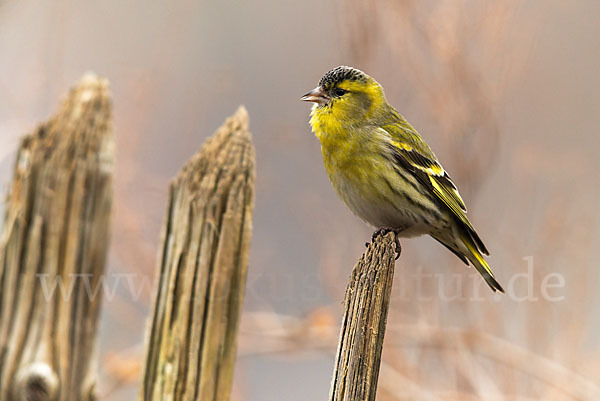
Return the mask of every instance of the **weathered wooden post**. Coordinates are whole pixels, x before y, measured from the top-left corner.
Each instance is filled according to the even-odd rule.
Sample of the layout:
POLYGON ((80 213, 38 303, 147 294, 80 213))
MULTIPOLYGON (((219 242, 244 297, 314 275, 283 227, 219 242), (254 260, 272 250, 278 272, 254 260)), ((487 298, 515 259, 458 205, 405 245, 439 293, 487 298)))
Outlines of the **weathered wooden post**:
POLYGON ((9 190, 0 241, 0 401, 27 400, 45 401, 94 400, 96 332, 101 293, 97 288, 104 269, 109 239, 109 224, 112 200, 112 180, 114 157, 114 145, 111 127, 111 104, 107 81, 91 74, 85 76, 71 92, 56 114, 21 141, 17 156, 13 179, 9 190))
POLYGON ((236 349, 236 336, 246 277, 254 200, 254 149, 248 129, 248 116, 245 108, 241 107, 204 145, 199 152, 186 164, 170 186, 167 213, 164 226, 157 292, 147 344, 147 356, 139 400, 173 401, 194 400, 224 401, 229 399, 236 349))
POLYGON ((345 295, 343 321, 341 326, 340 335, 330 394, 330 401, 375 401, 384 335, 393 279, 396 249, 396 236, 391 232, 383 236, 379 236, 370 245, 354 267, 345 295))

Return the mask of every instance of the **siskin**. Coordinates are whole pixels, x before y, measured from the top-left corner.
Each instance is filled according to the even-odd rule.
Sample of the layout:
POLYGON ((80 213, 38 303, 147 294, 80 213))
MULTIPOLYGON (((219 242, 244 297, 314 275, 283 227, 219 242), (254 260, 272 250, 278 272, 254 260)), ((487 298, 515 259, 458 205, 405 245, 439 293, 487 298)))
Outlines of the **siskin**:
POLYGON ((310 121, 312 130, 320 141, 324 164, 332 185, 339 196, 354 213, 368 223, 380 229, 375 232, 374 237, 381 231, 393 231, 403 238, 429 234, 467 264, 471 263, 483 277, 492 290, 504 292, 483 256, 490 254, 467 217, 465 205, 455 185, 430 148, 416 131, 386 100, 382 86, 371 77, 361 71, 350 67, 340 66, 329 71, 321 79, 318 86, 300 99, 314 103, 310 121))

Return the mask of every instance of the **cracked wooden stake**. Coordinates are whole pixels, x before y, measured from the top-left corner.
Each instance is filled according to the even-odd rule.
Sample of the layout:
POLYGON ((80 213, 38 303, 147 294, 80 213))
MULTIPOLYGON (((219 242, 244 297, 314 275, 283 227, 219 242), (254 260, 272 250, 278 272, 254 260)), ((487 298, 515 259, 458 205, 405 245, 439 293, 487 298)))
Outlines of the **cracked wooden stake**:
POLYGON ((244 291, 252 226, 252 218, 254 199, 254 149, 248 129, 248 114, 241 106, 185 166, 170 185, 169 201, 163 234, 157 294, 148 338, 145 370, 141 387, 140 400, 170 400, 174 401, 197 400, 226 401, 230 395, 236 349, 237 328, 244 291))
POLYGON ((57 401, 94 400, 95 375, 96 332, 102 291, 97 291, 104 270, 109 239, 109 224, 112 200, 112 182, 114 158, 114 145, 111 127, 111 104, 107 81, 89 73, 73 88, 55 116, 22 139, 17 155, 13 179, 9 189, 0 240, 0 400, 57 401))
POLYGON ((344 312, 329 399, 331 401, 375 401, 387 315, 392 287, 396 250, 396 236, 391 232, 384 236, 380 235, 370 244, 353 269, 346 291, 344 303, 344 312))

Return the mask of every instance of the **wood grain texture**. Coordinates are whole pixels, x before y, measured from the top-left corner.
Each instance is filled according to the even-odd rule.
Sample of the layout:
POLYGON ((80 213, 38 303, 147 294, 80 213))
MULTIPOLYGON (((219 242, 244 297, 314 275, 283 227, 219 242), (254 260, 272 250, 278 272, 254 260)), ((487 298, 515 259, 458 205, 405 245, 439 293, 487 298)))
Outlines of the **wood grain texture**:
POLYGON ((246 277, 254 200, 254 149, 248 127, 248 114, 241 106, 236 113, 206 142, 170 185, 168 209, 163 234, 157 294, 147 343, 148 347, 140 400, 200 400, 223 401, 229 400, 236 349, 236 336, 246 277))
POLYGON ((375 401, 384 335, 393 279, 396 250, 396 240, 394 232, 390 232, 384 236, 379 236, 370 245, 354 267, 345 295, 343 317, 330 394, 330 401, 375 401))
POLYGON ((102 291, 95 292, 104 269, 109 239, 109 227, 112 199, 112 179, 114 159, 114 145, 111 127, 111 104, 107 81, 89 73, 71 91, 59 110, 50 120, 22 139, 17 156, 13 178, 9 190, 0 241, 0 400, 62 401, 94 399, 95 375, 96 333, 102 291))

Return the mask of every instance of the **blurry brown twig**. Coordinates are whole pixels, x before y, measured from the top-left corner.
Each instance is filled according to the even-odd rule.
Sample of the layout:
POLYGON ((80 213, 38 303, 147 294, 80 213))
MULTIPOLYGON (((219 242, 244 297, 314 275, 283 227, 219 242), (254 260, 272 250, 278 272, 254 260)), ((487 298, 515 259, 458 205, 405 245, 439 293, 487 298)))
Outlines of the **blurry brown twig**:
MULTIPOLYGON (((502 399, 510 394, 495 391, 492 387, 501 388, 496 375, 488 376, 478 360, 483 358, 494 363, 520 372, 529 380, 536 379, 543 383, 551 393, 568 395, 570 400, 594 400, 600 398, 600 387, 591 379, 582 376, 577 372, 557 362, 533 352, 528 349, 481 331, 454 327, 440 327, 417 325, 392 325, 387 326, 388 338, 385 343, 387 348, 411 349, 416 347, 424 349, 442 349, 446 352, 452 352, 453 357, 444 359, 445 364, 452 370, 464 372, 464 378, 474 387, 479 389, 478 396, 485 399, 502 399), (484 379, 488 384, 480 382, 484 379)), ((250 313, 242 319, 239 356, 260 355, 286 355, 309 351, 331 352, 336 341, 337 328, 332 319, 322 317, 333 312, 322 309, 315 314, 302 319, 270 313, 250 313), (323 326, 324 321, 330 322, 323 326)), ((381 387, 390 389, 397 385, 399 376, 403 377, 403 381, 414 383, 403 387, 408 391, 417 391, 446 399, 422 384, 410 379, 410 375, 397 370, 392 365, 384 363, 380 376, 381 387)), ((410 367, 411 370, 420 370, 420 365, 410 367)))
MULTIPOLYGON (((544 384, 546 391, 544 399, 595 400, 600 398, 600 386, 592 379, 583 376, 574 370, 523 347, 481 331, 452 327, 439 327, 419 325, 387 325, 388 337, 386 341, 387 350, 408 350, 416 348, 433 350, 440 349, 451 354, 442 361, 453 371, 462 372, 464 380, 478 390, 475 394, 464 392, 435 391, 411 377, 421 368, 418 364, 413 366, 409 364, 402 370, 387 362, 383 361, 379 380, 382 393, 394 394, 393 399, 420 399, 424 400, 471 399, 531 401, 539 397, 515 394, 497 393, 490 390, 490 386, 499 386, 498 375, 501 369, 497 369, 493 375, 481 365, 481 358, 521 372, 528 381, 537 380, 544 384), (489 384, 481 384, 482 379, 489 384)), ((259 355, 282 356, 292 356, 313 351, 330 354, 337 341, 338 329, 332 308, 320 308, 302 319, 270 312, 252 312, 245 315, 241 320, 239 354, 240 358, 259 355)), ((129 382, 138 371, 141 363, 142 346, 127 352, 122 355, 108 355, 103 364, 113 383, 129 382)))

